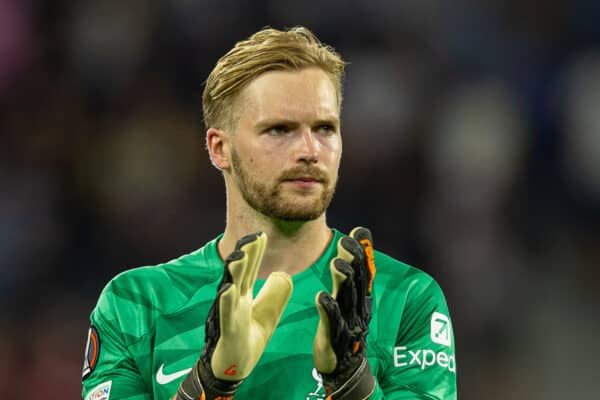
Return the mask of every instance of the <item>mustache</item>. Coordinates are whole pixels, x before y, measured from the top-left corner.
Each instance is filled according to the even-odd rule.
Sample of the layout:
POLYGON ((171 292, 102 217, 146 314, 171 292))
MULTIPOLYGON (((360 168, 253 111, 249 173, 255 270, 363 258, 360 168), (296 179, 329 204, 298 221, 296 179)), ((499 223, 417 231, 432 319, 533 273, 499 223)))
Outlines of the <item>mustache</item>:
POLYGON ((293 180, 303 178, 310 178, 322 183, 329 183, 329 178, 326 173, 317 167, 311 166, 298 166, 285 171, 279 176, 279 180, 282 181, 293 180))

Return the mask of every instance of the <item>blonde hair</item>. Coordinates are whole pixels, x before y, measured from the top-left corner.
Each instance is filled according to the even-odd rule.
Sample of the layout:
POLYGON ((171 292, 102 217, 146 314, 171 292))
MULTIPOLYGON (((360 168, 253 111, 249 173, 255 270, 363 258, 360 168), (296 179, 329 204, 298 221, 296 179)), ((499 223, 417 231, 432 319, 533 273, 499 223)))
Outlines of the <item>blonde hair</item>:
POLYGON ((345 63, 333 48, 324 44, 308 29, 304 27, 295 27, 285 31, 269 28, 265 28, 257 32, 245 40, 238 42, 230 51, 220 58, 206 81, 202 101, 204 121, 207 128, 234 129, 237 124, 235 103, 242 89, 258 76, 268 71, 277 70, 292 70, 315 66, 320 68, 328 74, 336 90, 338 105, 341 109, 342 97, 342 82, 344 73, 345 63))

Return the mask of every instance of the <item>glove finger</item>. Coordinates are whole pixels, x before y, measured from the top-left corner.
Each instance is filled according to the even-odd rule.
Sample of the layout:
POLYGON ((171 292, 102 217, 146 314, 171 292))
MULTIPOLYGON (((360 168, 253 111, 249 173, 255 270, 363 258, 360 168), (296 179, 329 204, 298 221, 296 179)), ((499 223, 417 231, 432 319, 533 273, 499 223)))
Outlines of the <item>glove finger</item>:
POLYGON ((366 273, 367 275, 367 294, 370 295, 372 291, 372 287, 373 283, 376 273, 376 268, 374 259, 373 240, 372 235, 369 229, 362 227, 356 227, 351 231, 350 236, 356 240, 362 246, 366 263, 367 269, 366 273))
POLYGON ((252 255, 254 258, 252 265, 251 273, 249 276, 248 289, 252 295, 259 270, 262 264, 263 257, 268 243, 268 239, 266 234, 262 232, 257 232, 259 235, 257 239, 257 245, 253 248, 252 255))
POLYGON ((337 358, 333 346, 343 328, 342 324, 343 322, 339 308, 334 298, 326 292, 322 291, 316 295, 315 301, 320 318, 313 346, 313 354, 314 364, 317 370, 322 373, 330 373, 334 371, 337 365, 337 358))
MULTIPOLYGON (((221 336, 222 332, 221 325, 221 301, 223 293, 234 287, 231 282, 226 282, 226 278, 224 277, 219 287, 216 298, 211 307, 208 314, 205 325, 205 345, 203 349, 202 357, 210 363, 216 344, 221 336)), ((227 314, 224 314, 223 317, 227 318, 231 313, 227 314)), ((228 271, 226 267, 226 272, 228 271)))
POLYGON ((354 316, 356 315, 357 295, 354 276, 355 273, 351 266, 344 260, 340 258, 332 259, 332 267, 338 275, 342 275, 347 278, 342 282, 340 284, 337 291, 333 296, 335 299, 339 308, 341 315, 347 322, 354 321, 354 316))
POLYGON ((287 273, 281 272, 272 272, 269 276, 254 301, 253 308, 253 318, 263 329, 266 334, 266 340, 267 342, 278 323, 291 295, 293 288, 291 277, 287 273))
POLYGON ((363 297, 366 295, 367 281, 367 275, 365 257, 363 247, 354 238, 346 236, 341 239, 340 244, 347 253, 351 255, 351 258, 346 259, 349 263, 354 271, 354 279, 358 292, 359 296, 363 297))
POLYGON ((355 257, 361 254, 360 247, 352 243, 354 240, 348 236, 343 236, 338 240, 337 247, 337 257, 341 258, 348 262, 348 263, 352 263, 355 257))
POLYGON ((237 305, 239 302, 239 290, 237 286, 232 284, 228 284, 219 292, 217 300, 218 304, 219 325, 220 331, 220 337, 225 337, 230 335, 236 331, 235 326, 235 312, 237 305))
POLYGON ((256 271, 262 257, 266 243, 266 236, 259 232, 244 236, 237 242, 235 250, 232 254, 241 253, 241 257, 237 256, 235 260, 229 263, 229 268, 233 277, 234 283, 240 287, 240 295, 244 296, 247 295, 254 282, 252 278, 256 276, 256 271))
MULTIPOLYGON (((232 253, 228 255, 224 262, 224 273, 221 281, 218 288, 219 292, 223 286, 227 284, 234 283, 239 283, 239 277, 234 277, 232 271, 231 264, 242 259, 244 257, 244 253, 241 251, 236 249, 232 253)), ((237 271, 235 267, 233 271, 237 271)))
POLYGON ((246 268, 243 275, 242 290, 243 295, 247 295, 248 291, 251 295, 255 283, 257 274, 260 267, 267 243, 267 235, 261 232, 256 232, 241 239, 245 241, 242 245, 242 249, 248 256, 246 268))
POLYGON ((339 242, 338 251, 338 255, 342 255, 339 248, 340 246, 349 256, 343 258, 351 264, 356 258, 362 259, 364 256, 364 252, 362 247, 359 242, 352 237, 348 236, 343 236, 339 242))
POLYGON ((330 272, 332 280, 332 297, 336 298, 342 284, 348 279, 349 273, 345 273, 341 270, 337 269, 335 265, 337 260, 342 260, 337 257, 330 261, 330 272))
MULTIPOLYGON (((235 250, 224 260, 224 270, 223 275, 218 287, 216 297, 209 311, 205 326, 205 346, 203 352, 203 357, 210 361, 214 348, 222 333, 221 328, 221 314, 220 310, 222 309, 221 302, 223 293, 233 287, 236 281, 239 281, 232 272, 232 263, 234 266, 233 271, 237 273, 237 269, 235 263, 242 259, 244 255, 243 251, 235 250)), ((230 312, 224 315, 225 318, 230 318, 233 314, 230 312)), ((226 325, 231 326, 230 321, 226 325)), ((227 307, 230 308, 229 304, 227 307)))

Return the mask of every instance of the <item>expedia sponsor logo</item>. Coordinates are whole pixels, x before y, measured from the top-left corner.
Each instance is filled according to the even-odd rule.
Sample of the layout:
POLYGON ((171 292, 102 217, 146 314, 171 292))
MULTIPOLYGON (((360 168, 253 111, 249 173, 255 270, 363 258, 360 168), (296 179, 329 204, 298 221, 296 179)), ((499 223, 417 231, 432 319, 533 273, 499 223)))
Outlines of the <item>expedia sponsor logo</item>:
POLYGON ((393 354, 394 366, 397 367, 418 367, 422 370, 439 367, 454 373, 456 372, 456 365, 455 356, 442 351, 437 352, 431 349, 416 349, 418 350, 409 349, 405 346, 394 347, 393 354))
POLYGON ((433 312, 431 319, 430 328, 430 337, 433 342, 439 344, 450 347, 452 342, 451 335, 451 328, 450 319, 445 315, 441 313, 437 312, 433 312))

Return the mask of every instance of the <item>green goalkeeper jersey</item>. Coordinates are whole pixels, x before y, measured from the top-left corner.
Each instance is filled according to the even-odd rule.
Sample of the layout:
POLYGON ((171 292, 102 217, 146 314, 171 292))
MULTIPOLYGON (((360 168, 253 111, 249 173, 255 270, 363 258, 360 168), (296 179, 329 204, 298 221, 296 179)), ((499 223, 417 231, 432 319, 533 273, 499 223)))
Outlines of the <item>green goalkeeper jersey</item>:
MULTIPOLYGON (((218 237, 197 251, 160 265, 133 269, 120 274, 105 287, 93 312, 86 348, 83 378, 83 399, 88 400, 171 400, 183 380, 200 356, 204 343, 205 323, 224 270, 223 262, 217 251, 218 237)), ((374 252, 377 269, 373 289, 372 318, 367 339, 367 356, 377 384, 371 399, 456 399, 456 366, 452 328, 447 305, 439 285, 427 274, 379 252, 374 252)), ((236 400, 259 399, 292 399, 303 400, 324 399, 326 395, 319 375, 313 367, 312 345, 319 319, 314 300, 320 290, 331 291, 332 283, 328 264, 336 255, 336 243, 342 234, 335 230, 333 240, 320 258, 306 270, 293 276, 293 293, 277 327, 256 367, 244 381, 235 395, 236 400)), ((256 280, 255 294, 260 290, 265 280, 256 280)))

